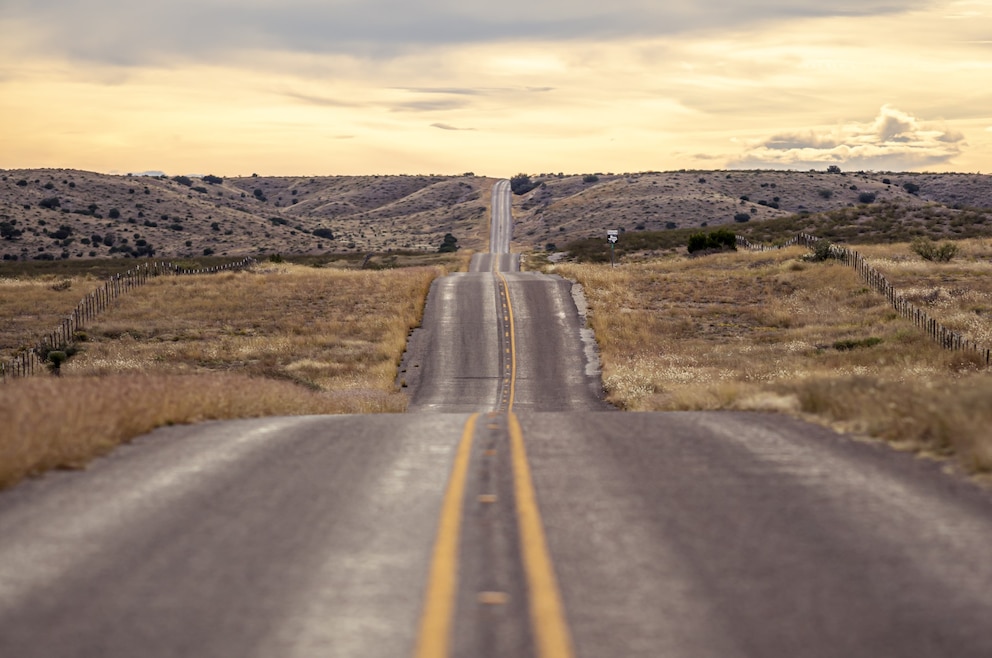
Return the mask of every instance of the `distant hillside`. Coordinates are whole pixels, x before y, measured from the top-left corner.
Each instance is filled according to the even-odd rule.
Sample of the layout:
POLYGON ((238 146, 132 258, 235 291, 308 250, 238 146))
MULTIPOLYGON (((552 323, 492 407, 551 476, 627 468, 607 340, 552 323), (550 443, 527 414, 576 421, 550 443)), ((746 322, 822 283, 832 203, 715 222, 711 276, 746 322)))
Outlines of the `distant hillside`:
POLYGON ((449 232, 464 246, 483 247, 492 179, 470 176, 279 177, 215 178, 113 176, 73 170, 0 170, 0 255, 6 259, 73 258, 120 256, 188 257, 205 255, 310 254, 329 252, 407 250, 435 251, 449 232))
POLYGON ((536 188, 513 199, 517 224, 514 239, 540 247, 550 243, 561 246, 579 238, 604 238, 607 228, 627 232, 690 228, 766 220, 852 208, 865 204, 890 204, 906 219, 933 214, 933 205, 944 206, 941 211, 951 216, 976 208, 992 212, 992 176, 971 174, 890 174, 764 171, 679 172, 573 176, 551 175, 531 176, 536 188))
MULTIPOLYGON (((5 260, 149 256, 169 258, 211 255, 308 254, 402 250, 436 251, 446 233, 453 233, 462 247, 484 249, 492 179, 473 176, 253 177, 224 179, 214 178, 115 176, 72 170, 0 170, 0 254, 5 260)), ((560 247, 582 237, 604 238, 606 229, 645 232, 749 222, 752 230, 765 221, 856 208, 867 201, 897 222, 942 223, 950 235, 958 218, 976 218, 973 207, 992 213, 992 176, 965 174, 896 174, 756 171, 687 171, 659 173, 531 176, 533 190, 514 196, 515 242, 543 249, 549 243, 560 247)))

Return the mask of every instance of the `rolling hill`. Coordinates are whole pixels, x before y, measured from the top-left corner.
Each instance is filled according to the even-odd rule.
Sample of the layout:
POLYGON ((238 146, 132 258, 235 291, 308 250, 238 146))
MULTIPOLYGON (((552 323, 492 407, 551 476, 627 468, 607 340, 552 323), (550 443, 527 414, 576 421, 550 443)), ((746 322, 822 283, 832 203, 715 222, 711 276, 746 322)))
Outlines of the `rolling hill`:
MULTIPOLYGON (((212 177, 106 175, 76 170, 0 170, 0 256, 5 260, 126 257, 180 257, 406 251, 436 251, 447 232, 456 236, 462 248, 485 248, 490 188, 496 179, 477 176, 327 176, 218 178, 212 177)), ((605 237, 605 229, 649 232, 749 222, 751 228, 775 220, 864 207, 885 208, 887 214, 909 224, 941 221, 940 230, 953 237, 956 218, 992 225, 992 176, 973 174, 889 174, 869 172, 681 171, 626 174, 531 175, 533 189, 514 197, 515 242, 536 248, 564 245, 576 239, 605 237)))

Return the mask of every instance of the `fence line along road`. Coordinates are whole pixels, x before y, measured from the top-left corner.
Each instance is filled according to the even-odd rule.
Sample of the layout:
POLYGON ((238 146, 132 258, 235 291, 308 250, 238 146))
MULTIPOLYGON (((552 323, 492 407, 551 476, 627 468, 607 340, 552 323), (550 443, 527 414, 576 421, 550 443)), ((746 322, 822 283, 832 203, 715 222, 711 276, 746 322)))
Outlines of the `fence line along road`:
MULTIPOLYGON (((888 281, 884 275, 868 263, 865 257, 853 249, 831 244, 830 249, 831 256, 856 269, 864 282, 874 291, 886 297, 890 305, 905 319, 912 321, 916 327, 926 332, 930 339, 944 349, 977 353, 980 358, 984 358, 986 366, 992 365, 992 350, 966 338, 962 334, 952 331, 932 317, 923 309, 912 304, 888 281)), ((743 236, 736 235, 737 246, 752 251, 766 251, 779 249, 798 244, 809 249, 814 249, 821 238, 805 233, 801 233, 782 245, 777 247, 753 243, 743 236)))
POLYGON ((0 362, 0 381, 30 376, 42 372, 49 352, 64 349, 72 344, 75 333, 107 309, 117 299, 148 282, 149 278, 166 275, 196 275, 248 269, 258 263, 253 257, 246 257, 241 260, 224 265, 198 269, 186 268, 170 262, 153 262, 141 264, 124 272, 112 276, 100 287, 85 296, 71 313, 64 318, 54 329, 40 339, 36 346, 22 350, 7 362, 0 362))

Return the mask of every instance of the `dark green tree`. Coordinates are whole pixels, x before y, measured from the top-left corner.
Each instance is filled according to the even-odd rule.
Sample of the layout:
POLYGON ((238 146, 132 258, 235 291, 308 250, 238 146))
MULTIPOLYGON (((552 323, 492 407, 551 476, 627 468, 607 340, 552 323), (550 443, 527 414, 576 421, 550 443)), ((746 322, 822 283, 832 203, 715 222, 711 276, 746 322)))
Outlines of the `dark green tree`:
POLYGON ((458 250, 457 239, 450 233, 446 233, 438 250, 439 253, 452 253, 458 250))
POLYGON ((510 181, 511 191, 517 195, 521 195, 530 191, 536 187, 536 183, 532 182, 528 174, 521 173, 511 177, 510 181))

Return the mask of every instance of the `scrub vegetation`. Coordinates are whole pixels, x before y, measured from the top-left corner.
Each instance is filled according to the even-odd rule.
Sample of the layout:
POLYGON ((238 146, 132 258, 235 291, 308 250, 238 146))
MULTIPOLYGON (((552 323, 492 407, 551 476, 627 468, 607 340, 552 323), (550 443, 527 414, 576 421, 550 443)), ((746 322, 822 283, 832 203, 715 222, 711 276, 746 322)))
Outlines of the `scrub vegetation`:
MULTIPOLYGON (((805 249, 793 247, 774 252, 729 252, 700 257, 674 256, 615 267, 593 264, 559 264, 553 270, 583 284, 591 309, 590 321, 600 346, 605 387, 609 401, 627 410, 688 410, 721 409, 764 410, 792 413, 854 433, 885 439, 905 448, 938 455, 955 454, 968 472, 992 472, 992 372, 977 354, 942 350, 891 308, 883 297, 867 289, 854 270, 835 260, 810 262, 805 249)), ((992 346, 992 240, 961 241, 953 263, 937 263, 920 258, 907 243, 857 247, 894 285, 947 326, 980 343, 992 346)))
MULTIPOLYGON (((61 365, 61 377, 40 375, 3 383, 0 410, 0 486, 7 486, 25 476, 49 469, 80 467, 93 457, 158 426, 215 419, 277 415, 402 412, 407 400, 395 387, 395 374, 410 330, 418 325, 431 281, 448 270, 440 266, 357 271, 266 262, 254 271, 197 276, 156 278, 122 298, 116 308, 102 316, 77 337, 81 352, 61 365)), ((2 281, 4 313, 29 315, 4 341, 22 343, 29 334, 40 335, 63 306, 70 309, 95 281, 85 276, 71 281, 69 289, 54 291, 51 278, 2 281), (30 319, 31 308, 46 310, 30 319)))

